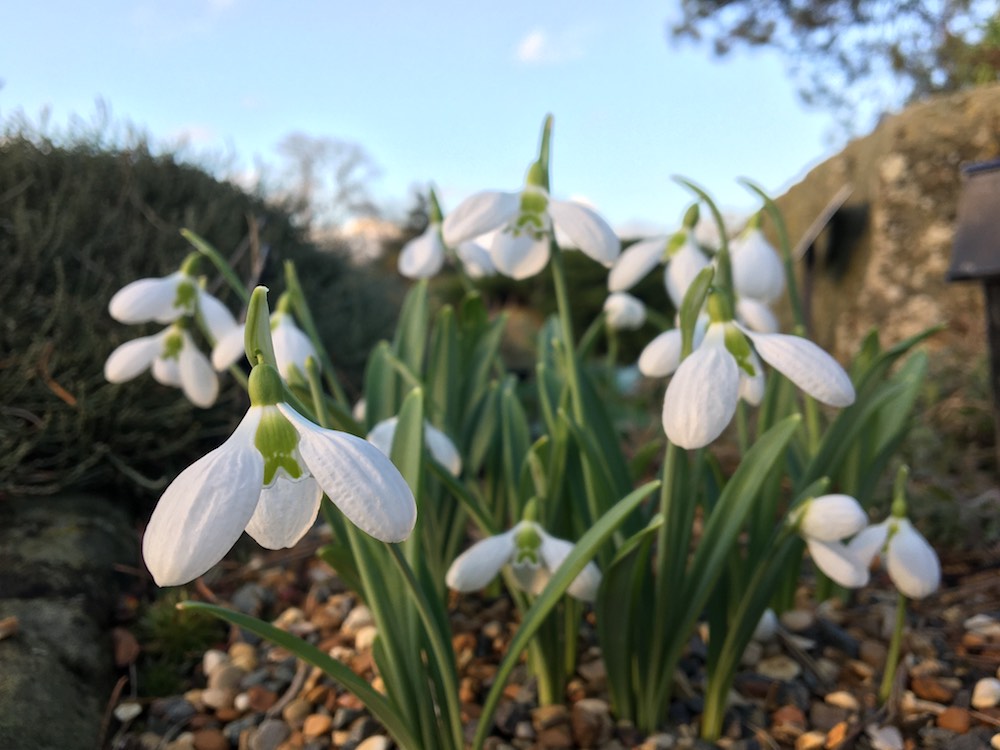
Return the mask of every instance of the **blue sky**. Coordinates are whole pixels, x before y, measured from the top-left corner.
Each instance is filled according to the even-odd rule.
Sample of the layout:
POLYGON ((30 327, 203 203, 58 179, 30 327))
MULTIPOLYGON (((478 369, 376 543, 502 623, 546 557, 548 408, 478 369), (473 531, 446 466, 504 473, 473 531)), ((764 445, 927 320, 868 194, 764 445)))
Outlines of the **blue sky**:
POLYGON ((614 5, 598 0, 512 0, 502 3, 451 0, 342 2, 241 0, 92 0, 88 3, 55 1, 14 4, 4 12, 4 40, 0 50, 0 119, 20 111, 33 120, 47 107, 56 126, 74 114, 91 117, 98 99, 106 100, 114 114, 148 130, 157 141, 186 140, 205 154, 230 154, 237 169, 249 169, 256 161, 278 163, 275 145, 292 130, 355 141, 365 147, 382 170, 373 191, 381 201, 402 208, 413 186, 437 184, 446 211, 475 190, 518 188, 535 150, 543 115, 554 114, 552 189, 559 197, 584 196, 617 227, 676 225, 688 197, 669 177, 680 173, 702 184, 728 208, 752 209, 755 203, 734 178, 747 175, 777 194, 831 153, 832 118, 824 112, 806 112, 799 104, 779 56, 739 52, 722 61, 712 61, 708 47, 675 46, 666 38, 666 25, 677 13, 675 0, 639 0, 614 5))

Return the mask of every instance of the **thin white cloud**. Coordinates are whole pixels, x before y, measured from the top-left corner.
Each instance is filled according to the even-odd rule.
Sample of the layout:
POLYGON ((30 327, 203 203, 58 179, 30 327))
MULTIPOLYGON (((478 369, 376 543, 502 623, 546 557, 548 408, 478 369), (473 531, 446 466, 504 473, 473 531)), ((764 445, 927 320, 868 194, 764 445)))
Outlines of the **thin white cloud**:
POLYGON ((581 26, 575 26, 560 31, 552 32, 539 28, 529 31, 516 45, 514 56, 518 62, 530 65, 558 64, 580 59, 586 55, 588 43, 593 34, 591 29, 581 26))

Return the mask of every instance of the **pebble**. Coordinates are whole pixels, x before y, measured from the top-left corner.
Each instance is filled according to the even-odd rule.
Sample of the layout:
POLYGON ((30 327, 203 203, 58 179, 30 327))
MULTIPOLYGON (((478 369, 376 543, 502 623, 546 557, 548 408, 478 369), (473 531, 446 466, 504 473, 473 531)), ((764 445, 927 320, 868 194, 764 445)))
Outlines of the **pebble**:
POLYGON ((863 639, 859 646, 859 659, 877 670, 883 670, 887 656, 887 648, 884 643, 871 639, 863 639))
POLYGON ((956 690, 961 687, 960 682, 957 686, 953 683, 942 678, 928 676, 924 677, 918 676, 911 679, 910 687, 916 696, 922 699, 943 703, 948 703, 953 700, 956 690))
POLYGON ((391 745, 391 741, 387 737, 379 735, 374 735, 364 740, 357 746, 356 750, 388 750, 391 745))
POLYGON ((938 727, 954 732, 957 734, 963 734, 969 730, 971 723, 971 717, 968 710, 955 706, 951 706, 944 709, 938 716, 936 722, 938 727))
POLYGON ((1000 679, 994 678, 983 678, 978 681, 973 690, 971 702, 973 707, 980 710, 995 707, 1000 703, 1000 679))
POLYGON ((312 739, 328 733, 332 730, 333 726, 332 718, 328 715, 324 714, 311 714, 305 718, 302 728, 303 735, 307 738, 312 739))
POLYGON ((568 709, 560 703, 546 706, 539 706, 531 711, 532 725, 536 731, 541 731, 555 726, 564 725, 569 725, 570 719, 570 715, 568 709))
POLYGON ((230 662, 249 673, 256 669, 258 665, 258 659, 256 649, 253 645, 243 642, 236 642, 230 646, 229 651, 230 662))
POLYGON ((374 624, 373 616, 369 608, 364 605, 359 605, 350 610, 341 625, 341 632, 350 636, 355 636, 362 627, 369 626, 374 624))
POLYGON ((129 722, 141 715, 143 710, 142 706, 138 703, 130 701, 118 704, 113 711, 114 715, 117 720, 123 723, 129 722))
POLYGON ((677 744, 677 740, 673 735, 661 733, 651 735, 639 746, 638 750, 673 750, 677 744))
POLYGON ((784 612, 780 617, 780 623, 789 631, 793 633, 800 633, 805 631, 812 627, 816 621, 814 613, 808 610, 800 609, 795 609, 784 612))
POLYGON ((901 703, 901 708, 905 714, 910 715, 928 713, 936 715, 941 713, 945 708, 942 704, 926 700, 920 699, 911 691, 907 690, 904 694, 901 703))
POLYGON ((306 701, 300 698, 298 698, 288 703, 282 711, 282 717, 292 728, 301 728, 305 720, 312 712, 312 706, 306 701))
POLYGON ((257 728, 250 737, 248 750, 277 750, 282 743, 291 735, 291 730, 285 722, 275 719, 266 719, 257 728))
POLYGON ((591 661, 579 664, 576 671, 592 690, 599 691, 605 687, 607 679, 607 674, 604 661, 601 659, 591 661))
POLYGON ((208 689, 234 689, 240 686, 241 681, 246 675, 246 671, 240 667, 234 665, 230 663, 221 664, 209 675, 208 684, 208 689))
POLYGON ((899 729, 894 726, 885 726, 879 727, 873 724, 867 727, 866 731, 869 737, 873 750, 903 750, 904 746, 903 739, 899 729))
POLYGON ((836 691, 828 694, 824 697, 825 702, 833 706, 852 712, 858 712, 860 709, 860 705, 857 699, 850 693, 846 691, 836 691))
POLYGON ((745 648, 740 660, 741 665, 747 667, 753 667, 759 663, 763 655, 763 646, 756 640, 751 640, 745 648))
POLYGON ((195 750, 230 750, 230 742, 220 730, 216 729, 202 729, 193 732, 192 744, 195 750))
POLYGON ((992 735, 990 742, 991 747, 994 750, 1000 750, 1000 733, 992 735))
POLYGON ((824 703, 816 702, 810 708, 809 714, 810 720, 810 725, 817 730, 829 731, 839 723, 845 721, 848 717, 849 712, 842 708, 824 703))
POLYGON ((800 675, 802 670, 800 665, 794 660, 788 656, 783 654, 778 655, 762 659, 758 664, 756 669, 757 673, 766 677, 777 680, 785 681, 789 681, 793 680, 800 675))
POLYGON ((207 688, 201 692, 201 702, 206 706, 216 709, 225 709, 232 708, 236 693, 235 689, 227 688, 207 688))
POLYGON ((571 711, 572 736, 578 746, 583 747, 596 747, 605 743, 610 739, 613 727, 609 704, 603 700, 595 698, 585 698, 573 704, 571 711))
POLYGON ((763 613, 752 635, 753 641, 762 642, 770 641, 775 637, 778 626, 778 619, 775 613, 772 609, 768 608, 763 613))
POLYGON ((850 726, 846 720, 837 723, 827 734, 825 746, 828 750, 832 750, 841 746, 845 740, 850 726))
POLYGON ((824 747, 826 740, 826 733, 814 730, 801 734, 795 742, 795 750, 819 750, 824 747))
POLYGON ((377 628, 373 625, 366 625, 359 628, 355 636, 355 649, 359 651, 366 651, 371 649, 377 636, 377 628))
POLYGON ((203 672, 206 676, 210 676, 220 667, 229 663, 229 655, 220 650, 212 649, 205 652, 203 656, 202 665, 203 672))
POLYGON ((173 741, 167 744, 165 750, 195 750, 194 739, 193 733, 189 732, 184 732, 176 737, 173 741))

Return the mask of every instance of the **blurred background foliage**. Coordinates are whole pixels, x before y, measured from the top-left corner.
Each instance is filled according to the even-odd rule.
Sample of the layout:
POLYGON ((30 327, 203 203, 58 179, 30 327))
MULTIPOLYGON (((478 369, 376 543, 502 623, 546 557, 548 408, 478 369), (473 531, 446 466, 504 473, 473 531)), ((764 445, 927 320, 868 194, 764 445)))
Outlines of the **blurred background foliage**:
MULTIPOLYGON (((126 499, 153 498, 180 469, 224 439, 247 405, 242 391, 222 375, 222 396, 213 408, 201 411, 186 401, 176 389, 162 387, 145 374, 129 385, 110 385, 101 372, 107 355, 124 341, 160 330, 158 325, 127 326, 110 319, 106 304, 115 291, 134 279, 172 273, 191 249, 178 231, 187 226, 230 257, 242 278, 270 286, 272 304, 283 289, 282 262, 294 260, 321 332, 349 394, 357 394, 366 355, 375 340, 390 335, 404 288, 397 278, 351 264, 346 249, 331 242, 320 247, 307 240, 306 230, 285 211, 170 154, 155 155, 140 137, 126 147, 110 145, 100 131, 58 139, 10 126, 0 139, 0 299, 0 499, 5 494, 49 494, 67 487, 99 487, 116 491, 126 499)), ((240 317, 238 301, 204 262, 208 285, 240 317)))

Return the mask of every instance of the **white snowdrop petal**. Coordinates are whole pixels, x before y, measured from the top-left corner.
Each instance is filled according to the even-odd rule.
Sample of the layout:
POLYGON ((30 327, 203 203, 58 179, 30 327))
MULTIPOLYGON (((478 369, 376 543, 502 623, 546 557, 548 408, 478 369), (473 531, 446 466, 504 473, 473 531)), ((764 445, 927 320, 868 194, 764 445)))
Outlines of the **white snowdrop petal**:
POLYGON ((130 324, 147 322, 155 320, 166 323, 178 319, 185 311, 174 306, 177 296, 178 284, 188 278, 178 271, 166 277, 140 279, 130 283, 114 294, 109 303, 109 312, 112 318, 120 322, 130 324))
POLYGON ((883 522, 878 524, 870 525, 863 529, 848 542, 851 552, 859 558, 866 566, 870 566, 874 558, 882 553, 888 536, 888 522, 883 522))
POLYGON ((214 403, 218 395, 219 388, 218 379, 216 373, 207 357, 199 349, 186 331, 183 335, 183 343, 178 358, 178 365, 182 390, 187 398, 194 404, 202 408, 208 408, 214 403))
POLYGON ((496 275, 496 268, 492 259, 484 246, 487 241, 491 243, 493 238, 491 234, 486 240, 482 240, 484 245, 477 241, 467 241, 460 244, 455 251, 466 272, 471 278, 476 279, 496 275))
POLYGON ((449 588, 462 592, 470 592, 484 588, 499 572, 504 565, 509 562, 515 551, 514 540, 514 529, 502 534, 485 538, 475 543, 455 559, 446 573, 446 583, 449 588))
POLYGON ((815 498, 808 503, 799 526, 800 532, 805 536, 823 541, 831 541, 840 540, 855 535, 867 525, 868 517, 856 499, 845 494, 831 494, 815 498))
POLYGON ((752 406, 758 406, 764 397, 766 381, 762 364, 756 354, 751 351, 750 362, 754 370, 754 375, 749 375, 741 368, 739 374, 740 379, 739 390, 739 398, 752 406))
POLYGON ((131 380, 149 368, 162 349, 162 333, 150 336, 139 338, 123 343, 110 354, 104 365, 104 376, 110 383, 121 383, 131 380))
POLYGON ((213 366, 217 371, 221 371, 238 362, 241 356, 245 355, 245 325, 239 324, 218 338, 212 350, 211 361, 213 366))
POLYGON ((398 417, 391 417, 376 424, 367 435, 366 439, 386 456, 391 456, 392 446, 398 422, 398 417))
POLYGON ((606 267, 610 267, 620 253, 620 242, 614 231, 596 211, 580 203, 573 201, 550 200, 548 210, 554 225, 564 233, 579 250, 606 267))
POLYGON ((158 586, 180 585, 200 576, 222 559, 240 536, 254 512, 260 494, 264 467, 263 458, 253 444, 261 413, 260 409, 252 407, 229 439, 221 446, 187 468, 170 484, 159 501, 147 526, 142 545, 143 557, 158 586))
POLYGON ((709 264, 709 260, 702 251, 695 246, 689 236, 687 240, 669 261, 665 270, 665 283, 666 289, 675 307, 679 309, 689 286, 700 271, 709 264))
POLYGON ((753 229, 735 239, 731 245, 731 261, 734 286, 737 294, 766 302, 771 302, 781 295, 785 283, 784 268, 778 253, 767 241, 760 229, 753 229))
POLYGON ((199 311, 214 341, 218 341, 223 336, 239 326, 232 314, 226 306, 214 296, 199 288, 198 297, 199 311))
POLYGON ((733 357, 721 346, 703 345, 682 362, 670 382, 665 395, 662 418, 665 431, 669 440, 680 447, 687 449, 701 448, 716 439, 730 422, 735 412, 739 396, 739 369, 733 357))
POLYGON ((306 371, 306 361, 311 355, 319 363, 316 351, 310 339, 294 322, 288 315, 281 315, 272 331, 272 341, 278 370, 286 380, 294 380, 296 367, 300 372, 303 379, 306 371))
POLYGON ((763 302, 746 297, 739 297, 736 304, 736 315, 738 320, 753 331, 761 333, 777 333, 779 329, 778 321, 771 309, 763 302))
POLYGON ((444 248, 440 236, 440 225, 432 223, 424 233, 406 243, 400 253, 398 264, 398 270, 404 277, 417 279, 432 277, 440 271, 443 265, 445 258, 444 248))
POLYGON ((154 360, 151 367, 151 373, 155 380, 161 384, 166 386, 180 388, 182 387, 182 377, 178 358, 174 357, 168 358, 158 356, 154 360))
POLYGON ((644 304, 637 298, 625 292, 614 292, 606 298, 603 308, 606 315, 607 324, 614 330, 634 330, 642 327, 646 318, 646 309, 644 304))
POLYGON ((375 538, 387 542, 399 542, 410 535, 416 520, 415 500, 409 486, 389 459, 373 445, 365 440, 347 433, 323 429, 303 417, 283 402, 277 408, 292 423, 299 435, 298 451, 307 468, 333 503, 358 527, 375 538))
POLYGON ((940 584, 941 570, 937 554, 927 541, 912 525, 907 519, 899 519, 896 533, 889 538, 886 563, 890 577, 900 592, 912 599, 924 598, 937 590, 940 584))
MULTIPOLYGON (((542 542, 539 552, 546 567, 551 575, 558 571, 563 562, 573 549, 575 544, 551 536, 542 530, 538 529, 542 542)), ((575 578, 568 588, 567 593, 582 601, 593 602, 596 598, 601 579, 601 573, 594 562, 589 562, 575 578)))
POLYGON ((497 232, 490 249, 490 256, 498 272, 520 281, 535 275, 542 271, 548 263, 550 250, 548 237, 544 236, 540 239, 534 239, 532 235, 527 233, 516 235, 509 231, 497 232))
POLYGON ((289 479, 283 469, 279 469, 276 479, 271 486, 262 490, 255 512, 247 524, 246 531, 260 546, 269 549, 292 548, 314 525, 319 511, 323 492, 317 482, 309 475, 296 480, 289 479))
POLYGON ((667 238, 663 236, 659 236, 637 242, 624 249, 614 263, 608 276, 608 289, 612 292, 626 291, 632 288, 658 265, 661 261, 666 248, 667 238))
POLYGON ((660 334, 648 343, 641 353, 638 362, 639 371, 647 377, 665 377, 673 373, 679 365, 682 346, 682 335, 680 329, 671 329, 660 334))
POLYGON ((784 334, 759 334, 743 329, 750 338, 758 354, 769 364, 787 377, 798 387, 809 395, 826 404, 837 407, 844 407, 852 404, 855 398, 855 391, 848 375, 832 357, 811 341, 802 337, 784 334))
POLYGON ((511 566, 511 572, 518 586, 523 590, 535 596, 541 594, 551 578, 551 573, 543 564, 535 565, 528 563, 513 563, 511 566))
POLYGON ((518 212, 520 205, 520 193, 511 193, 495 191, 484 191, 470 196, 445 218, 442 225, 442 233, 445 244, 450 247, 456 247, 463 241, 474 239, 505 224, 518 212))
POLYGON ((806 537, 806 543, 813 561, 820 570, 831 579, 840 585, 850 588, 857 588, 867 584, 869 577, 867 565, 854 554, 847 545, 836 542, 826 542, 814 538, 806 537))
POLYGON ((429 424, 425 424, 425 440, 426 448, 437 462, 441 464, 452 474, 457 476, 461 473, 462 465, 462 459, 456 446, 446 433, 429 424))

